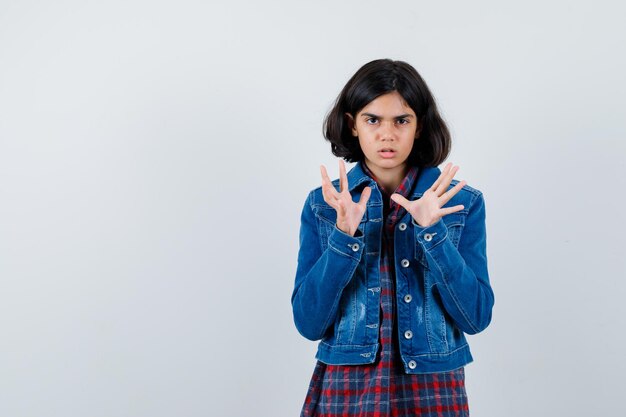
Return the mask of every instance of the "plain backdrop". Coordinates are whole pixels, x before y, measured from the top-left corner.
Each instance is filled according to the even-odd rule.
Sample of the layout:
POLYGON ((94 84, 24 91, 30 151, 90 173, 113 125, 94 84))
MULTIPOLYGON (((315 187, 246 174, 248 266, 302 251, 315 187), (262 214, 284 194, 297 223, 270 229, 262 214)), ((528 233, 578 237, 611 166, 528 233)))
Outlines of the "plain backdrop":
POLYGON ((462 167, 456 176, 485 193, 490 277, 496 297, 492 324, 483 332, 468 338, 476 361, 466 367, 466 383, 472 416, 622 416, 625 362, 624 160, 626 156, 625 7, 618 2, 546 1, 314 1, 58 1, 0 0, 0 415, 8 417, 215 416, 299 416, 315 362, 316 343, 300 337, 293 323, 290 301, 296 265, 300 212, 308 192, 320 184, 319 165, 324 163, 334 179, 339 166, 322 134, 321 121, 346 81, 363 63, 385 57, 411 62, 427 82, 453 135, 453 151, 448 160, 462 167))

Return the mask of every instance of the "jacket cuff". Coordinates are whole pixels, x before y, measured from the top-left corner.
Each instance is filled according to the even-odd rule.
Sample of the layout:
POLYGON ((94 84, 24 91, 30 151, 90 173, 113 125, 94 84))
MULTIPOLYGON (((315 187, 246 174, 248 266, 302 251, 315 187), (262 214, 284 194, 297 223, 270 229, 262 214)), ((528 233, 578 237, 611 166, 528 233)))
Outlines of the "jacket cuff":
POLYGON ((359 261, 362 255, 364 248, 364 236, 360 230, 355 231, 355 236, 351 236, 341 230, 335 225, 328 239, 328 246, 340 254, 354 259, 359 261))
POLYGON ((418 225, 412 217, 412 223, 414 227, 416 236, 416 241, 420 243, 423 247, 427 251, 435 247, 441 243, 446 239, 448 232, 445 222, 441 218, 432 225, 425 227, 418 225))

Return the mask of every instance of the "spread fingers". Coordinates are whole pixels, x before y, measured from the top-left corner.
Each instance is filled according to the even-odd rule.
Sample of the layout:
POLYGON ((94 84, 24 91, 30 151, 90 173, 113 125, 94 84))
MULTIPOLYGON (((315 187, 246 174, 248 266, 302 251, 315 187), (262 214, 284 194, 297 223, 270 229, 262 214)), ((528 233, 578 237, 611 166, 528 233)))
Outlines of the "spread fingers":
POLYGON ((459 182, 454 186, 454 187, 442 194, 439 198, 440 201, 442 206, 446 204, 453 196, 459 192, 466 183, 466 182, 467 181, 463 180, 459 182))
POLYGON ((320 169, 322 180, 322 191, 325 201, 329 204, 338 198, 338 194, 329 177, 328 176, 325 166, 321 164, 320 169))
POLYGON ((432 191, 436 191, 439 186, 443 180, 444 176, 445 176, 452 165, 452 163, 448 163, 441 172, 439 176, 435 182, 434 182, 430 188, 432 191))
POLYGON ((459 169, 461 167, 450 164, 450 168, 447 172, 443 173, 442 174, 442 180, 439 184, 435 191, 437 195, 443 194, 447 189, 451 182, 451 181, 456 173, 459 169))
POLYGON ((347 190, 348 190, 348 180, 347 178, 345 164, 343 160, 339 160, 340 183, 340 191, 343 192, 347 190))

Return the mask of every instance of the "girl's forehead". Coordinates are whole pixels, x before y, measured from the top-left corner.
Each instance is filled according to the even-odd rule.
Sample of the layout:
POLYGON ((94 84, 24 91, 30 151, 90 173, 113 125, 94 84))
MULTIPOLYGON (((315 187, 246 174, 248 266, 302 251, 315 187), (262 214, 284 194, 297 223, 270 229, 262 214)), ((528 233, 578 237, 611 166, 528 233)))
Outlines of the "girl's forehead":
POLYGON ((396 91, 384 94, 369 102, 359 113, 373 113, 382 115, 387 113, 398 114, 404 113, 413 114, 415 113, 412 109, 400 94, 396 91))

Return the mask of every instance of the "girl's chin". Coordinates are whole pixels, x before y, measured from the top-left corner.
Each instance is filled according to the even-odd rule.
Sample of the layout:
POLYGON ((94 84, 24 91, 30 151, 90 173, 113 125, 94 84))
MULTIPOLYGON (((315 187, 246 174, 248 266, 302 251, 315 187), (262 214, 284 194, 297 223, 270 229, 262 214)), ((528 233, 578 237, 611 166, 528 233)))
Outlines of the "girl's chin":
POLYGON ((405 165, 406 163, 406 159, 401 161, 397 158, 377 158, 373 160, 368 158, 366 161, 369 166, 373 166, 387 169, 394 168, 405 165))

